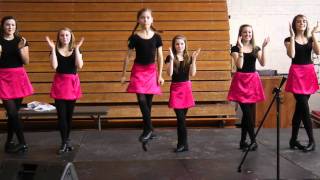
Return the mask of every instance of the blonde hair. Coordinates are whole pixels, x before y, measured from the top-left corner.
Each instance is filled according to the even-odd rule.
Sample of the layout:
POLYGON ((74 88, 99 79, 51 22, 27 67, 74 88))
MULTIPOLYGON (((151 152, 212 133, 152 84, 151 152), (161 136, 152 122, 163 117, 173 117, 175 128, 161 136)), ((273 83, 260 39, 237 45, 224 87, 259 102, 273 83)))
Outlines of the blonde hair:
POLYGON ((62 47, 62 43, 61 43, 59 38, 60 34, 62 31, 66 31, 70 32, 71 36, 70 43, 69 41, 68 47, 69 51, 72 51, 74 47, 75 43, 75 38, 74 34, 70 28, 66 27, 65 27, 61 29, 60 29, 57 34, 57 41, 56 41, 57 43, 57 47, 60 48, 62 47))
MULTIPOLYGON (((247 24, 244 24, 240 26, 238 34, 238 37, 240 37, 242 32, 245 27, 250 27, 252 31, 252 39, 250 41, 251 46, 252 44, 253 49, 252 54, 256 57, 257 57, 257 53, 259 51, 257 51, 258 49, 255 43, 255 41, 253 29, 251 25, 247 24)), ((238 42, 235 44, 238 45, 238 42)))

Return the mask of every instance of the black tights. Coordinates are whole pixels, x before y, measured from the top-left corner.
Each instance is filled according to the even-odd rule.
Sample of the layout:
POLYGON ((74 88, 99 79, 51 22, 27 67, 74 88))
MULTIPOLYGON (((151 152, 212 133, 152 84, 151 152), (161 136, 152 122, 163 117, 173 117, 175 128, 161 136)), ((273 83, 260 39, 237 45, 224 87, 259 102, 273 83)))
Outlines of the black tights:
POLYGON ((291 140, 297 140, 299 130, 301 121, 303 122, 305 130, 306 130, 309 140, 309 142, 314 142, 313 132, 312 123, 310 118, 310 114, 308 101, 310 97, 310 95, 296 94, 294 94, 294 96, 296 100, 296 105, 295 110, 292 121, 292 135, 291 140))
POLYGON ((14 133, 16 133, 17 138, 20 144, 25 144, 25 140, 23 132, 23 126, 20 120, 18 113, 19 110, 23 99, 21 98, 17 98, 19 99, 2 100, 3 102, 4 107, 6 111, 8 119, 7 126, 8 130, 7 131, 7 142, 8 142, 12 141, 14 133))
POLYGON ((152 104, 153 94, 137 94, 137 98, 140 109, 142 114, 143 122, 143 129, 145 133, 153 130, 151 119, 151 112, 152 104))
POLYGON ((187 144, 187 137, 186 120, 186 115, 188 111, 187 107, 186 109, 174 109, 175 112, 177 117, 177 130, 178 142, 178 146, 182 145, 186 146, 187 144))
POLYGON ((62 142, 64 145, 69 138, 71 127, 72 118, 75 104, 76 100, 65 100, 55 99, 55 105, 57 110, 58 120, 58 126, 60 133, 62 142))
POLYGON ((247 133, 248 133, 250 138, 251 142, 255 142, 254 128, 253 117, 254 103, 239 103, 240 106, 243 113, 241 127, 241 142, 243 143, 245 142, 247 133))

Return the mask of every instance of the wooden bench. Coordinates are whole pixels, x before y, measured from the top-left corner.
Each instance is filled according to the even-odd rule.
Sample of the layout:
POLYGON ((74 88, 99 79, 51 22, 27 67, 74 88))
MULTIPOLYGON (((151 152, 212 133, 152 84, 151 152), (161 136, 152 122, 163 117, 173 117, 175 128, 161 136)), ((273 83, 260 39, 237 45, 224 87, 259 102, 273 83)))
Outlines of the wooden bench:
MULTIPOLYGON (((74 112, 74 116, 88 116, 92 118, 93 120, 97 120, 98 126, 99 131, 101 131, 101 116, 106 116, 108 111, 108 107, 106 106, 75 106, 74 112)), ((36 111, 22 108, 21 110, 20 108, 19 115, 20 115, 22 119, 27 120, 30 118, 35 117, 55 117, 58 115, 57 114, 56 110, 46 111, 36 111)))

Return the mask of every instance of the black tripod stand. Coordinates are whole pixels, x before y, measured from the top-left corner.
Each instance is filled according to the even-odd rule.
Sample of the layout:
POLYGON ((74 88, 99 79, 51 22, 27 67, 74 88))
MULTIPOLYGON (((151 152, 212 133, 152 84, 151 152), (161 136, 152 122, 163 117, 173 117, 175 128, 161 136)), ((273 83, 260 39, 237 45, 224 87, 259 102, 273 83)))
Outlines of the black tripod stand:
MULTIPOLYGON (((271 108, 275 100, 276 100, 276 107, 277 125, 277 179, 279 179, 279 175, 280 170, 279 165, 280 161, 279 160, 279 144, 280 136, 279 138, 280 132, 280 95, 281 89, 286 80, 285 76, 284 78, 283 76, 282 79, 278 88, 276 86, 273 90, 274 97, 273 98, 265 114, 264 115, 262 120, 254 136, 254 138, 256 138, 271 108)), ((238 167, 238 172, 241 172, 241 167, 243 164, 253 144, 253 142, 251 142, 251 143, 247 149, 238 167)))

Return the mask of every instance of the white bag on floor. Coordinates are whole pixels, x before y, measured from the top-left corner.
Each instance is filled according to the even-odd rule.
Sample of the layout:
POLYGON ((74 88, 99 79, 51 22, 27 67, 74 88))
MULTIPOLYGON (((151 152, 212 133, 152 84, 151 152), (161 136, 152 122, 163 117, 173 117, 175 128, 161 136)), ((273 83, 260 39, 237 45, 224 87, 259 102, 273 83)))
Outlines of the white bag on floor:
POLYGON ((57 109, 55 108, 56 107, 52 105, 47 103, 35 101, 31 102, 27 104, 28 109, 31 109, 35 111, 49 111, 57 109))

